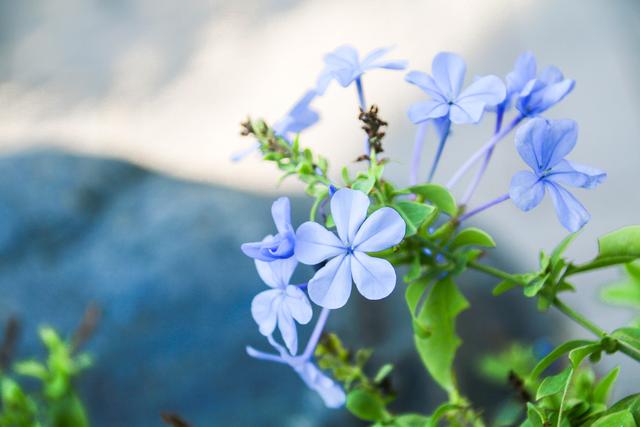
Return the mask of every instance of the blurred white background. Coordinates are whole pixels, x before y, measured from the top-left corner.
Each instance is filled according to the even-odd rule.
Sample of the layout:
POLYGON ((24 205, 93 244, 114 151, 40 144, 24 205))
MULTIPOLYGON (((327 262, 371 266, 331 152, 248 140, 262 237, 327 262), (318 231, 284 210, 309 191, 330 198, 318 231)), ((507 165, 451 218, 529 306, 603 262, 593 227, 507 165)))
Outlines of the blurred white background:
MULTIPOLYGON (((546 116, 575 119, 580 125, 579 142, 570 159, 608 171, 608 181, 596 190, 576 193, 594 217, 568 254, 581 259, 595 254, 595 237, 623 225, 640 222, 640 138, 640 4, 637 0, 599 1, 595 0, 537 1, 476 0, 382 1, 301 0, 172 2, 151 0, 119 1, 53 0, 46 2, 0 0, 0 149, 7 152, 37 145, 53 145, 84 153, 118 157, 179 176, 254 191, 280 193, 300 192, 301 187, 290 182, 276 189, 277 171, 254 156, 233 164, 230 155, 251 145, 249 140, 239 137, 239 122, 249 114, 272 121, 279 118, 304 91, 313 85, 322 65, 322 55, 341 44, 351 43, 364 53, 378 46, 397 45, 390 57, 409 59, 411 69, 429 70, 433 55, 444 50, 460 53, 468 62, 468 82, 475 75, 495 74, 504 77, 521 51, 533 50, 541 67, 553 63, 578 82, 573 93, 546 116)), ((376 71, 366 75, 364 82, 368 102, 380 105, 382 115, 390 124, 385 144, 391 177, 406 183, 414 129, 406 117, 407 106, 424 94, 404 82, 402 72, 376 71)), ((539 248, 550 248, 565 235, 548 200, 528 215, 507 203, 476 219, 495 233, 501 250, 523 260, 517 268, 533 267, 539 248)), ((355 115, 357 103, 354 90, 332 85, 326 96, 314 103, 323 121, 304 135, 303 143, 329 156, 336 172, 360 153, 362 137, 355 115)), ((494 117, 487 115, 484 125, 455 128, 436 179, 445 182, 460 163, 491 135, 494 117)), ((473 202, 480 203, 505 192, 512 173, 524 168, 509 138, 502 143, 473 202)), ((580 310, 593 314, 604 327, 612 327, 631 318, 632 312, 600 306, 596 299, 597 285, 617 276, 614 271, 580 282, 580 300, 570 299, 580 310)), ((425 171, 436 141, 430 133, 424 160, 425 171)))

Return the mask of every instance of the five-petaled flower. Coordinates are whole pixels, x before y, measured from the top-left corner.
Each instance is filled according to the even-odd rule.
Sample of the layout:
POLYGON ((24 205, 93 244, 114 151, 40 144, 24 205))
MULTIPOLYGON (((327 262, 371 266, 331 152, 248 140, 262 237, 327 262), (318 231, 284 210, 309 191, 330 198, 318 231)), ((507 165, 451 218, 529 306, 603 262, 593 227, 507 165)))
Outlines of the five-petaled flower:
POLYGON ((256 242, 246 243, 241 246, 242 251, 248 256, 261 261, 270 262, 279 259, 285 259, 294 256, 295 240, 295 234, 291 224, 290 205, 289 198, 283 197, 275 201, 272 206, 272 216, 278 232, 275 236, 271 235, 266 236, 261 242, 256 242))
POLYGON ((513 71, 507 75, 507 82, 508 96, 514 99, 516 108, 525 116, 534 116, 540 114, 559 102, 572 91, 575 85, 575 81, 571 79, 566 79, 558 68, 554 66, 545 67, 536 77, 537 67, 535 58, 531 52, 525 52, 517 58, 513 71))
POLYGON ((374 212, 367 218, 367 210, 370 204, 369 198, 361 191, 344 188, 337 191, 331 199, 331 213, 337 229, 338 237, 316 222, 306 222, 297 229, 295 254, 299 261, 305 264, 315 265, 330 259, 314 276, 308 283, 308 292, 312 301, 325 308, 334 309, 344 306, 350 295, 353 281, 361 294, 368 299, 375 300, 384 298, 392 292, 396 283, 396 277, 394 269, 388 261, 367 255, 366 252, 377 252, 398 244, 404 237, 406 224, 393 208, 384 207, 374 212))
POLYGON ((565 184, 582 188, 593 188, 604 181, 606 173, 596 169, 567 161, 563 158, 574 148, 577 138, 577 124, 571 120, 550 121, 535 117, 518 130, 515 138, 517 151, 533 172, 526 171, 518 172, 512 179, 509 193, 510 197, 520 209, 527 211, 538 205, 543 198, 546 190, 550 193, 559 220, 564 227, 573 233, 589 222, 590 216, 582 204, 560 184, 565 184))
POLYGON ((306 324, 311 320, 313 312, 306 294, 298 287, 288 283, 298 263, 294 256, 287 259, 265 262, 257 260, 255 262, 258 273, 261 278, 271 289, 263 291, 254 297, 251 306, 251 312, 254 319, 259 326, 260 332, 265 336, 272 335, 277 325, 284 342, 292 355, 296 355, 298 345, 296 325, 296 321, 301 324, 306 324))
POLYGON ((296 103, 287 114, 273 125, 274 133, 290 142, 291 134, 298 134, 304 130, 318 122, 319 116, 317 112, 310 109, 310 105, 317 95, 316 90, 308 90, 296 103))
POLYGON ((479 78, 462 91, 466 69, 466 65, 461 57, 453 53, 443 52, 436 55, 432 63, 432 76, 420 71, 411 71, 405 76, 406 81, 417 86, 433 98, 428 101, 418 102, 410 107, 408 114, 411 121, 416 124, 431 119, 447 118, 452 122, 457 124, 478 123, 486 107, 498 104, 504 100, 506 93, 505 84, 497 77, 491 75, 479 78))
POLYGON ((404 60, 382 60, 381 58, 392 49, 391 47, 379 48, 372 51, 360 61, 358 53, 356 49, 349 45, 344 45, 337 48, 324 56, 325 67, 320 74, 317 81, 317 92, 322 95, 331 81, 335 79, 342 87, 346 87, 358 79, 367 71, 378 68, 396 70, 401 70, 406 68, 407 62, 404 60))

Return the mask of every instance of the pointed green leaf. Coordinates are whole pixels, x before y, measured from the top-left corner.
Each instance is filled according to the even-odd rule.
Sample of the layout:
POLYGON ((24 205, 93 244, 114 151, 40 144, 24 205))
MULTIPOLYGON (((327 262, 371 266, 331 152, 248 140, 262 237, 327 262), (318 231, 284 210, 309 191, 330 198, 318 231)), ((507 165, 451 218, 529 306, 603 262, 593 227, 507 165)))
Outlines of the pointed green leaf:
POLYGON ((617 378, 620 371, 620 367, 618 366, 610 371, 607 375, 603 377, 599 383, 596 386, 593 393, 593 401, 597 403, 607 404, 613 386, 617 378))
POLYGON ((495 296, 499 296, 517 286, 518 286, 518 283, 512 281, 504 280, 493 288, 492 293, 495 296))
POLYGON ((348 410, 358 418, 368 421, 381 421, 386 418, 387 414, 384 403, 379 395, 362 388, 358 388, 348 393, 346 401, 346 406, 348 410))
POLYGON ((489 234, 479 228, 471 227, 462 230, 455 236, 450 246, 450 250, 454 250, 461 247, 468 246, 495 247, 495 242, 489 234))
POLYGON ((635 349, 640 355, 640 328, 632 327, 624 327, 616 330, 611 333, 611 336, 628 347, 635 349))
POLYGON ((544 378, 538 389, 536 393, 536 400, 537 400, 563 392, 567 386, 571 378, 573 372, 573 368, 567 368, 558 374, 544 378))
POLYGON ((555 266, 564 252, 567 248, 579 234, 579 232, 575 232, 570 234, 561 241, 552 252, 551 256, 549 261, 552 266, 555 266))
POLYGON ((442 186, 435 184, 421 184, 409 188, 410 191, 415 194, 422 197, 430 202, 444 212, 453 218, 457 213, 457 207, 455 199, 449 191, 449 190, 442 186))
POLYGON ((543 371, 547 369, 549 366, 563 355, 576 348, 593 343, 593 341, 583 340, 573 340, 564 343, 560 345, 553 350, 538 363, 531 373, 530 377, 533 380, 537 379, 543 371))
POLYGON ((435 211, 434 207, 422 203, 411 201, 400 201, 393 204, 392 207, 396 209, 404 220, 407 226, 405 236, 409 236, 414 235, 422 223, 435 211))
POLYGON ((601 258, 627 256, 631 258, 640 258, 640 225, 635 225, 633 226, 628 226, 602 236, 599 240, 599 252, 598 257, 601 258))
POLYGON ((416 315, 417 308, 420 301, 429 283, 429 281, 425 279, 420 279, 410 284, 407 288, 405 292, 405 299, 409 308, 409 310, 412 316, 416 315))
POLYGON ((459 291, 451 278, 447 278, 433 285, 417 318, 430 328, 431 334, 428 338, 414 337, 417 348, 423 362, 432 377, 449 393, 455 393, 455 382, 452 367, 456 351, 461 342, 460 338, 456 335, 455 326, 457 316, 470 305, 459 291))
POLYGON ((640 262, 630 263, 625 266, 628 277, 626 280, 610 285, 603 289, 601 296, 604 301, 610 304, 628 306, 640 309, 640 262))
POLYGON ((631 412, 625 409, 621 411, 615 412, 602 417, 595 421, 590 427, 638 427, 631 412))
POLYGON ((574 349, 569 352, 569 358, 574 369, 577 369, 584 359, 591 354, 602 350, 600 342, 585 345, 574 349))
POLYGON ((351 187, 352 189, 361 191, 367 194, 372 190, 375 184, 376 180, 374 176, 368 175, 366 176, 360 176, 352 183, 351 187))
POLYGON ((532 427, 544 427, 545 420, 543 415, 537 408, 537 407, 530 402, 527 402, 527 418, 531 426, 532 427))

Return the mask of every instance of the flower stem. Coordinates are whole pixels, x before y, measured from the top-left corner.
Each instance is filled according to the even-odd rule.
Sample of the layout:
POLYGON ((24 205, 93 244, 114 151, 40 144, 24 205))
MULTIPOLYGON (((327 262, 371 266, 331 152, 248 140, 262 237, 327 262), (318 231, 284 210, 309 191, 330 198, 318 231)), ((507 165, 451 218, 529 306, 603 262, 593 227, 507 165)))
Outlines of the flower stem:
POLYGON ((466 213, 458 218, 458 221, 461 222, 489 208, 509 199, 509 194, 507 193, 492 200, 477 208, 466 213))
MULTIPOLYGON (((361 77, 357 77, 355 81, 356 85, 356 89, 358 98, 359 107, 362 112, 365 112, 367 109, 363 88, 361 77)), ((364 145, 364 153, 367 157, 370 155, 370 146, 368 136, 365 136, 364 145)))
POLYGON ((305 348, 304 352, 301 357, 302 359, 306 360, 310 359, 314 352, 321 336, 331 309, 323 308, 319 316, 313 331, 305 348))
MULTIPOLYGON (((608 335, 606 331, 594 324, 583 316, 565 304, 556 297, 552 302, 552 305, 565 315, 584 328, 600 338, 602 338, 608 335)), ((525 280, 496 268, 473 261, 470 261, 467 265, 472 269, 477 270, 501 279, 511 281, 523 285, 527 284, 525 280)), ((635 360, 640 362, 640 352, 636 349, 621 341, 618 341, 618 350, 635 360)))
POLYGON ((449 134, 451 123, 450 121, 447 121, 442 131, 439 143, 436 154, 427 179, 427 182, 431 182, 435 173, 441 157, 445 144, 449 134))
MULTIPOLYGON (((485 155, 483 162, 480 168, 476 174, 473 181, 471 182, 464 195, 461 201, 461 205, 466 205, 470 200, 475 192, 487 168, 495 148, 495 146, 489 149, 485 155)), ((504 112, 504 108, 499 108, 496 114, 496 123, 495 128, 494 135, 498 134, 501 130, 504 112)))
POLYGON ((416 185, 418 180, 418 176, 420 164, 420 160, 422 153, 428 122, 426 121, 418 124, 416 132, 414 147, 409 181, 410 185, 416 185))
POLYGON ((496 134, 488 141, 465 162, 448 182, 446 187, 450 188, 454 186, 458 181, 476 161, 478 161, 485 153, 491 149, 522 121, 526 117, 520 114, 513 119, 513 120, 509 125, 496 134))

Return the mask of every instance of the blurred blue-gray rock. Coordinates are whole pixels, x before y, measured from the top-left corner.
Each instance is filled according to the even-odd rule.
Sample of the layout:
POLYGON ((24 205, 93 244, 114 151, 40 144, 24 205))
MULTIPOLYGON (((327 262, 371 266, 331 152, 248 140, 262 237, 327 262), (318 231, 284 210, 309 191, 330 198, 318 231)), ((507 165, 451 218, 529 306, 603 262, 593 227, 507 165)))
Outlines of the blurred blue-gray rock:
MULTIPOLYGON (((343 411, 326 410, 317 396, 307 390, 290 368, 249 359, 244 350, 247 344, 268 350, 251 319, 249 308, 252 297, 263 288, 251 262, 239 250, 240 243, 258 239, 274 229, 269 210, 273 199, 166 177, 123 162, 75 156, 45 149, 0 158, 0 316, 19 315, 25 332, 19 347, 19 357, 43 354, 35 332, 39 324, 48 323, 62 331, 73 332, 87 305, 94 300, 103 310, 103 319, 87 347, 97 362, 78 382, 95 427, 128 426, 144 427, 160 425, 159 414, 164 411, 177 412, 196 426, 291 426, 358 425, 343 411)), ((350 345, 378 347, 373 364, 390 361, 398 366, 394 384, 403 398, 396 408, 424 410, 443 396, 426 377, 414 353, 400 284, 391 301, 367 302, 354 295, 350 308, 333 314, 329 327, 338 331, 350 345)), ((476 280, 468 293, 479 311, 462 315, 463 338, 468 338, 460 358, 465 375, 459 379, 470 394, 478 393, 468 385, 474 380, 471 359, 527 331, 526 314, 516 305, 498 311, 487 300, 486 287, 476 280)), ((294 224, 303 220, 304 200, 293 200, 294 224)), ((483 390, 480 397, 496 396, 483 390)))

